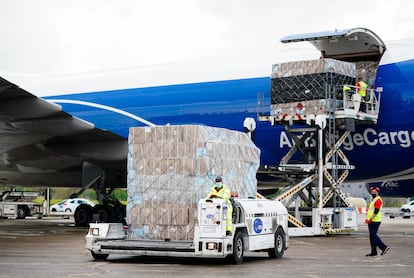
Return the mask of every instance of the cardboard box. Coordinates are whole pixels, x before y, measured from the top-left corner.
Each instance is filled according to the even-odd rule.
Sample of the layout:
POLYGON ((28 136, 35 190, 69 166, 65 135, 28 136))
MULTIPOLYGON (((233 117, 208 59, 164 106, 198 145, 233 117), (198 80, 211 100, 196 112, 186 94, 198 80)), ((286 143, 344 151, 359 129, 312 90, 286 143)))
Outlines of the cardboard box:
POLYGON ((129 236, 133 238, 163 239, 168 238, 172 240, 184 239, 192 239, 198 201, 206 196, 212 186, 217 175, 222 176, 224 182, 229 189, 238 193, 239 197, 244 198, 255 196, 257 189, 256 173, 260 162, 260 152, 247 135, 241 132, 220 128, 192 125, 172 126, 131 128, 129 136, 127 221, 131 228, 129 236))

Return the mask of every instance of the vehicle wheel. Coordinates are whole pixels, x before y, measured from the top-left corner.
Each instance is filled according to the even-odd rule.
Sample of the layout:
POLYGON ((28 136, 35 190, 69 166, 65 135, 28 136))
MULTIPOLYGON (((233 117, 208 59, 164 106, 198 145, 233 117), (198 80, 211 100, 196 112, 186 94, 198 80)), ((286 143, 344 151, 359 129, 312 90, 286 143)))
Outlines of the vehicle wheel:
POLYGON ((243 262, 244 250, 244 245, 243 238, 241 232, 236 232, 233 242, 233 253, 231 257, 231 262, 234 264, 240 264, 243 262))
POLYGON ((275 234, 275 244, 274 248, 269 249, 268 252, 270 258, 279 258, 283 256, 285 248, 285 238, 283 230, 280 228, 278 228, 275 234))
POLYGON ((27 211, 25 207, 19 207, 17 211, 17 218, 20 219, 24 219, 27 215, 27 211))
POLYGON ((100 254, 94 253, 92 250, 91 253, 92 257, 96 260, 106 260, 108 258, 109 254, 100 254))
POLYGON ((92 218, 92 207, 88 205, 84 204, 80 204, 76 209, 74 215, 75 225, 78 226, 84 226, 82 227, 88 226, 89 223, 92 218))
POLYGON ((109 211, 106 206, 98 204, 99 205, 95 205, 92 210, 93 211, 93 215, 97 215, 97 219, 95 219, 99 222, 105 223, 109 221, 107 220, 110 220, 110 215, 109 211))

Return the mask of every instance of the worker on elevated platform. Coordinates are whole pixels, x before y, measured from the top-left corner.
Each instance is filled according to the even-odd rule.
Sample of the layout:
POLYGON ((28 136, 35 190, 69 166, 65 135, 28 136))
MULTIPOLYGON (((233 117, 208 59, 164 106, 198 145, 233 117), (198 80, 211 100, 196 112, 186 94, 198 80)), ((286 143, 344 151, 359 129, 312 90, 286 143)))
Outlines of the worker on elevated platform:
POLYGON ((353 90, 354 86, 350 86, 344 85, 343 88, 343 92, 346 98, 347 102, 345 105, 345 108, 352 108, 359 111, 364 112, 366 112, 366 107, 365 102, 370 98, 368 90, 367 91, 368 86, 363 80, 360 76, 356 85, 356 90, 357 91, 353 90))
POLYGON ((367 90, 368 86, 363 80, 361 76, 360 78, 358 78, 357 86, 357 90, 358 94, 362 97, 360 98, 366 99, 367 94, 367 90))
POLYGON ((228 216, 226 222, 226 234, 230 235, 232 230, 232 209, 233 211, 232 205, 230 199, 230 190, 225 186, 221 177, 222 176, 217 176, 215 179, 215 183, 207 195, 207 198, 220 198, 225 200, 227 205, 227 214, 228 216))
POLYGON ((356 93, 355 88, 355 86, 350 86, 344 85, 343 88, 344 100, 345 100, 344 104, 344 108, 359 110, 361 99, 360 95, 356 93))
POLYGON ((366 107, 365 101, 367 101, 368 95, 367 96, 367 91, 368 85, 364 82, 362 77, 359 77, 358 80, 356 87, 357 85, 357 92, 361 97, 361 110, 362 112, 366 112, 366 107))

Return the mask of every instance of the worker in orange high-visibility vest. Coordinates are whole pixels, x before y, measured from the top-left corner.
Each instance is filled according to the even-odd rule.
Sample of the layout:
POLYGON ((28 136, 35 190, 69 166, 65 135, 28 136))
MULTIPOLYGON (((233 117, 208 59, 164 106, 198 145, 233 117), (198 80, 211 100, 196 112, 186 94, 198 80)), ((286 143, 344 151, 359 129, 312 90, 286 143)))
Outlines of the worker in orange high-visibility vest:
POLYGON ((390 248, 386 245, 383 242, 377 233, 382 220, 382 209, 383 203, 381 198, 379 195, 379 187, 374 187, 376 188, 371 187, 370 192, 373 199, 369 205, 365 223, 366 222, 368 225, 370 242, 371 248, 371 252, 365 255, 368 256, 377 256, 377 248, 381 249, 381 256, 386 254, 390 248))

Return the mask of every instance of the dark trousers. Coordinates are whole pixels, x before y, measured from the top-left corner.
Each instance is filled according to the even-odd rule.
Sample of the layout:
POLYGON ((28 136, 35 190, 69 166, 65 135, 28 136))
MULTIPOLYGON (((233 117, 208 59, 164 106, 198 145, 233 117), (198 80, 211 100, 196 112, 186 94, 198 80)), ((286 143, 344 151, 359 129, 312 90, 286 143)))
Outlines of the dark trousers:
POLYGON ((387 246, 385 245, 381 239, 377 234, 381 222, 372 222, 368 225, 370 240, 371 250, 371 254, 377 254, 377 247, 381 249, 382 251, 386 249, 387 246))

